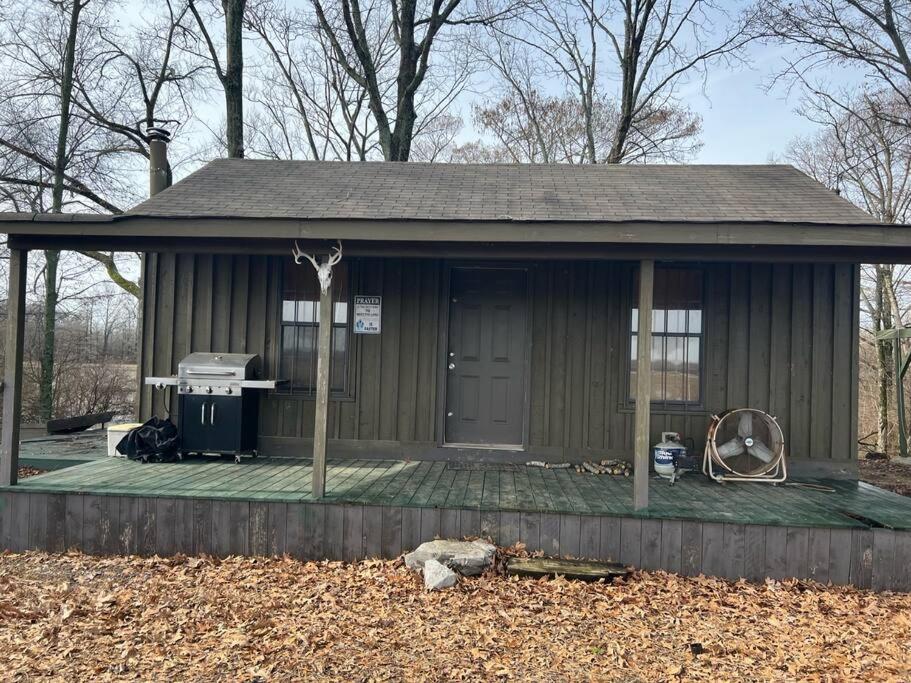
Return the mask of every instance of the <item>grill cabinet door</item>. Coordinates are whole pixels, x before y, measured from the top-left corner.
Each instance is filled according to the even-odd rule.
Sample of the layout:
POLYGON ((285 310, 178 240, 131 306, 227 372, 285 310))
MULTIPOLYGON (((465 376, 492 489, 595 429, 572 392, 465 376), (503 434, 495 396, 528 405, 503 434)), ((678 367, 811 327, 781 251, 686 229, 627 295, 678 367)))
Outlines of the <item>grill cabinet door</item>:
POLYGON ((192 395, 182 394, 180 405, 180 418, 181 450, 185 452, 206 452, 209 448, 209 441, 212 430, 209 425, 209 418, 208 397, 201 395, 192 395))
POLYGON ((240 450, 240 435, 242 423, 241 407, 242 403, 241 397, 220 397, 209 397, 207 406, 208 432, 207 442, 209 450, 213 452, 235 453, 240 450))

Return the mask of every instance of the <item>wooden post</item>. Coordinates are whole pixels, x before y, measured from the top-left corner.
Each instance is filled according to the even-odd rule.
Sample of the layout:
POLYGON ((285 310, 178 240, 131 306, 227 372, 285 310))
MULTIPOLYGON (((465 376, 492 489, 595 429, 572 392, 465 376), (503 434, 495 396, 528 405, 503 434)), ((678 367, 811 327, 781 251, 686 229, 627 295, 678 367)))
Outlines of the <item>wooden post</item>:
POLYGON ((635 421, 634 480, 633 502, 635 511, 648 507, 649 461, 650 445, 649 441, 651 392, 651 336, 654 280, 654 260, 641 260, 639 271, 639 289, 638 312, 635 421))
POLYGON ((314 498, 319 499, 325 496, 327 435, 331 353, 331 337, 333 312, 331 280, 328 289, 325 293, 321 293, 320 301, 318 339, 318 351, 313 456, 312 492, 314 498))
POLYGON ((9 267, 9 282, 7 306, 7 330, 3 392, 2 429, 0 436, 0 485, 15 485, 17 481, 22 389, 23 345, 24 339, 27 250, 12 248, 10 252, 9 267))

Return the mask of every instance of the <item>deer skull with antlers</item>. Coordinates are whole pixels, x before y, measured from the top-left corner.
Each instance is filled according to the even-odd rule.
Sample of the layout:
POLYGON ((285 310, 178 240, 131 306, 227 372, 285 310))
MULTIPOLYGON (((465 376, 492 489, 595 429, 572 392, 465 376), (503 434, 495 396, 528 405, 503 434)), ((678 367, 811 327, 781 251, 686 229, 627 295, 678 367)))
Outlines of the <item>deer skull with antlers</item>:
POLYGON ((302 251, 295 240, 292 252, 295 263, 300 265, 302 257, 308 259, 316 270, 322 294, 326 294, 330 287, 332 276, 332 268, 342 259, 342 244, 340 240, 337 241, 337 246, 332 247, 332 253, 320 261, 317 261, 316 257, 308 254, 302 251))

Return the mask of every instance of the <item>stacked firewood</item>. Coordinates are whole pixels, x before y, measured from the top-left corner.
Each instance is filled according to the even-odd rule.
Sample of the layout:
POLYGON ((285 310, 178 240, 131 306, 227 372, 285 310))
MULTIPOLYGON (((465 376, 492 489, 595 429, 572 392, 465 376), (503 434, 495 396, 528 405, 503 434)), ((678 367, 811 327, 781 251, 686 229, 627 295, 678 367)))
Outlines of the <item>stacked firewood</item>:
POLYGON ((588 474, 622 476, 628 477, 632 472, 632 466, 629 462, 618 460, 601 460, 600 462, 586 461, 575 466, 575 470, 581 474, 588 474))
POLYGON ((629 462, 618 460, 601 460, 600 462, 592 461, 586 461, 579 464, 574 464, 565 462, 557 463, 552 463, 541 461, 532 461, 526 462, 526 466, 531 467, 539 467, 549 469, 566 469, 573 468, 577 473, 584 474, 623 476, 627 477, 631 475, 632 471, 632 466, 629 462))

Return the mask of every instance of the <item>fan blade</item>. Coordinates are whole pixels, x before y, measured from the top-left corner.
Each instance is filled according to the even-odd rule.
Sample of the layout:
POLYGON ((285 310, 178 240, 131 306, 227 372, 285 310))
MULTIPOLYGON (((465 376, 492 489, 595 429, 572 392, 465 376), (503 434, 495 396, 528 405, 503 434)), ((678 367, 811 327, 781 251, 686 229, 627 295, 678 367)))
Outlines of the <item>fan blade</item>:
POLYGON ((718 447, 717 448, 717 454, 723 459, 725 459, 739 455, 744 452, 744 442, 740 437, 736 437, 718 447))
POLYGON ((741 413, 738 425, 738 435, 742 438, 746 438, 752 435, 753 431, 753 415, 751 411, 748 410, 741 413))
POLYGON ((757 458, 765 463, 770 463, 773 459, 775 455, 772 450, 768 448, 765 444, 758 440, 754 439, 753 444, 747 448, 747 452, 752 456, 757 458))

